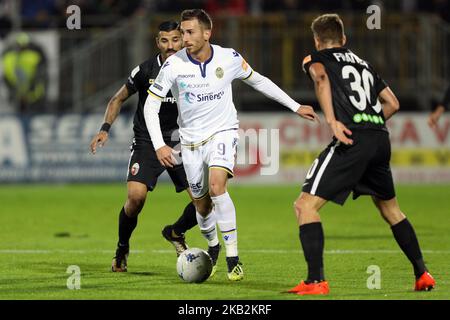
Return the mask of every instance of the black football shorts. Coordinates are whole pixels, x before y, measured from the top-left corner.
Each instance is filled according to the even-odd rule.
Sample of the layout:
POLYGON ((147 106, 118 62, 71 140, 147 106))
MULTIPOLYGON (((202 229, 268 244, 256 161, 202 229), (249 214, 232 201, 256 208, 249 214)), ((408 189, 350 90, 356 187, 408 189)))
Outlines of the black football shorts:
POLYGON ((343 205, 351 192, 353 192, 353 200, 362 195, 371 195, 383 200, 389 200, 395 197, 395 192, 392 175, 390 167, 391 147, 388 132, 379 130, 353 130, 353 135, 350 137, 354 140, 353 145, 347 146, 334 139, 313 163, 308 172, 304 183, 302 187, 302 191, 315 195, 338 204, 343 205))
MULTIPOLYGON (((177 193, 181 192, 188 188, 188 184, 183 164, 176 165, 172 168, 166 168, 160 164, 153 146, 151 143, 144 143, 140 142, 138 145, 134 144, 131 147, 131 153, 128 168, 128 172, 127 181, 134 181, 144 183, 147 187, 148 191, 153 191, 156 186, 159 177, 166 169, 175 187, 177 193)), ((172 149, 179 142, 166 142, 172 149)))

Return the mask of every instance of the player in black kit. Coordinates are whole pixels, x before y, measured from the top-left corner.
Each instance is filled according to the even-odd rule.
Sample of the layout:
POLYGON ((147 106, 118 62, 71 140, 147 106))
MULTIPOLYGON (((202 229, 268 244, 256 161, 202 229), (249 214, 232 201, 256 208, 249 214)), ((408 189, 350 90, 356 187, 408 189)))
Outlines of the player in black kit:
POLYGON ((399 103, 392 91, 367 62, 361 59, 345 47, 346 40, 343 23, 337 14, 326 14, 315 19, 311 26, 317 51, 304 59, 302 68, 314 83, 316 95, 329 125, 334 135, 334 139, 312 164, 302 188, 302 192, 295 202, 294 207, 299 227, 299 235, 308 269, 308 278, 289 291, 300 295, 313 294, 329 294, 329 289, 323 270, 324 233, 318 212, 328 200, 342 205, 352 191, 354 200, 361 195, 371 195, 374 203, 385 220, 391 227, 395 239, 413 266, 416 278, 415 291, 431 290, 435 284, 424 263, 419 245, 413 228, 400 209, 396 199, 390 165, 391 153, 389 135, 384 122, 399 110, 399 103))
MULTIPOLYGON (((104 122, 98 134, 93 138, 90 146, 92 153, 96 153, 97 145, 102 147, 108 139, 108 131, 119 113, 123 102, 138 91, 139 100, 133 123, 134 138, 131 149, 127 180, 128 198, 119 215, 119 238, 115 256, 112 263, 112 272, 127 272, 127 260, 129 253, 129 239, 137 224, 137 217, 144 205, 148 191, 154 191, 158 178, 166 169, 175 187, 176 192, 187 191, 192 198, 182 163, 171 168, 165 168, 158 162, 146 125, 143 110, 148 93, 148 88, 158 74, 161 66, 168 57, 182 48, 182 41, 178 23, 171 21, 165 21, 159 27, 159 32, 156 40, 160 53, 155 57, 144 62, 132 70, 131 74, 127 81, 109 102, 105 115, 104 122)), ((184 233, 197 224, 195 207, 191 201, 185 208, 183 213, 176 223, 165 227, 162 232, 163 236, 174 245, 178 255, 187 248, 185 241, 184 233)), ((164 139, 169 146, 174 147, 178 144, 177 125, 178 112, 175 99, 169 94, 163 103, 160 115, 160 124, 164 139)), ((207 249, 213 261, 217 261, 220 247, 207 249)))

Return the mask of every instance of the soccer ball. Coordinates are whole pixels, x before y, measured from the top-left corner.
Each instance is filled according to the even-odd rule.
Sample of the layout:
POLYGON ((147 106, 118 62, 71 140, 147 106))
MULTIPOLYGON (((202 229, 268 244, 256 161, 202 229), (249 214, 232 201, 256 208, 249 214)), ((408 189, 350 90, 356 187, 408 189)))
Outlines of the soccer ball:
POLYGON ((202 249, 196 248, 190 248, 181 253, 177 260, 177 272, 180 278, 186 282, 193 283, 200 283, 205 281, 210 276, 213 266, 212 260, 208 253, 202 249))

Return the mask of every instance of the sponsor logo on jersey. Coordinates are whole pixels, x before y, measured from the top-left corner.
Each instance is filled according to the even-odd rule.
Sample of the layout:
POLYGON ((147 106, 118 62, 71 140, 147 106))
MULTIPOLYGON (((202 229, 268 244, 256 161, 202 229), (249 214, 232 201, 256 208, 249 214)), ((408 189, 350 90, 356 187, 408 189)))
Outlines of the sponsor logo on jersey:
POLYGON ((197 102, 202 102, 216 100, 220 100, 223 96, 225 92, 223 91, 217 93, 197 94, 197 102))
POLYGON ((194 93, 188 92, 186 92, 184 96, 186 102, 191 104, 192 103, 195 101, 195 97, 196 97, 194 93))
POLYGON ((221 79, 224 75, 224 72, 222 68, 220 67, 218 67, 215 72, 215 73, 217 77, 217 78, 221 79))
POLYGON ((353 121, 356 123, 366 122, 370 122, 377 125, 384 125, 384 121, 382 117, 378 115, 372 115, 364 113, 358 113, 353 116, 353 121))
POLYGON ((133 176, 137 175, 139 171, 140 167, 138 163, 134 163, 133 166, 132 166, 130 171, 133 176))
POLYGON ((182 89, 186 89, 187 88, 191 89, 200 88, 208 88, 210 86, 209 83, 201 83, 193 84, 189 83, 181 82, 180 85, 182 89))
POLYGON ((222 99, 222 98, 225 93, 225 91, 221 91, 217 93, 212 92, 206 93, 202 93, 195 95, 194 93, 190 92, 186 92, 184 95, 185 100, 189 103, 200 102, 205 102, 222 99))
POLYGON ((166 97, 161 101, 163 102, 176 103, 176 98, 174 97, 166 97))
POLYGON ((185 97, 185 101, 191 104, 195 102, 206 102, 216 100, 220 100, 226 92, 222 91, 218 93, 209 92, 211 93, 202 94, 198 94, 196 96, 194 93, 190 92, 186 92, 184 96, 185 97))

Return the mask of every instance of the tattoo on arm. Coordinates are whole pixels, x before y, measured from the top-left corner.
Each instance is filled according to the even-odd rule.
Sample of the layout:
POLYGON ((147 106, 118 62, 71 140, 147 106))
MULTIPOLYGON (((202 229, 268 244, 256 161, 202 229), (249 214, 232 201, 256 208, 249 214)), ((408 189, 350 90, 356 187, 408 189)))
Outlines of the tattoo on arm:
POLYGON ((109 102, 105 113, 104 122, 111 124, 113 123, 119 114, 122 105, 129 97, 130 96, 127 88, 124 84, 116 93, 111 99, 109 102))

